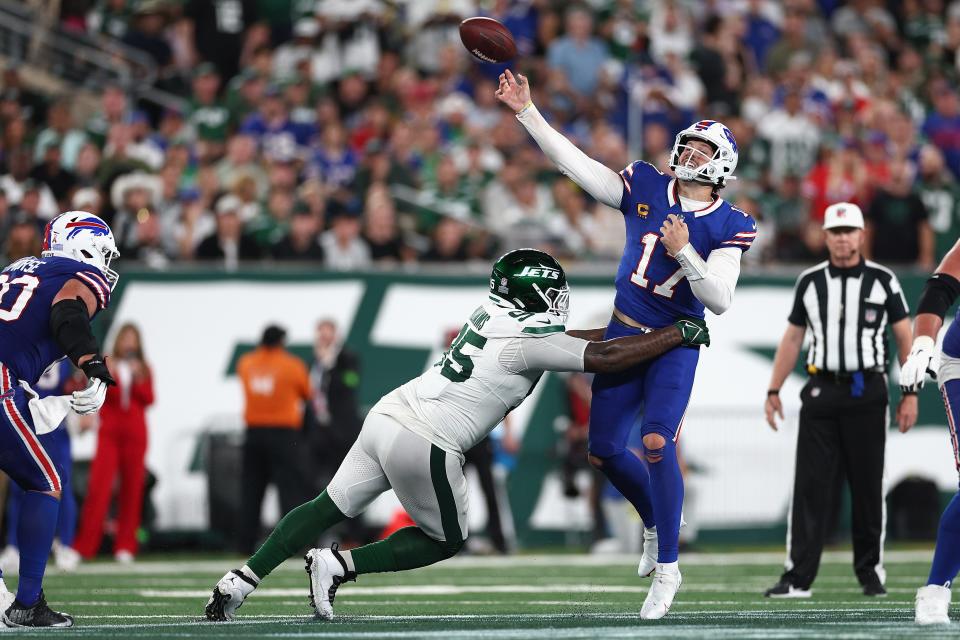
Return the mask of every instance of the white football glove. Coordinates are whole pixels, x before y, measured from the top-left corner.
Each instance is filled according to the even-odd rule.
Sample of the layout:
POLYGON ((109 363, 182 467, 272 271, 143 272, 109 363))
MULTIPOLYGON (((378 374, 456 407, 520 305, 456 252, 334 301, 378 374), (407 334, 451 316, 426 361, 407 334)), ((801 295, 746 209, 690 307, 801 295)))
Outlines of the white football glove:
POLYGON ((71 409, 81 416, 97 412, 103 404, 106 396, 107 388, 107 384, 98 378, 90 378, 88 386, 82 390, 73 392, 70 402, 71 409))
POLYGON ((935 373, 930 367, 934 353, 935 345, 933 338, 926 336, 918 336, 914 341, 909 355, 901 368, 900 377, 900 387, 902 392, 915 392, 922 388, 927 374, 935 377, 935 373))

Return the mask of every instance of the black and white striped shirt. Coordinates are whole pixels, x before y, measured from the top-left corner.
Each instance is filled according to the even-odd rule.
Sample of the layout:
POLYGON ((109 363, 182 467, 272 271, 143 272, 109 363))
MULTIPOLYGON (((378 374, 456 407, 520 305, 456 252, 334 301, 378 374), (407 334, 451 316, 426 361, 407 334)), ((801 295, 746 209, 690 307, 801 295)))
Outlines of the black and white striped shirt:
POLYGON ((874 262, 862 260, 859 265, 847 268, 833 267, 827 260, 801 273, 796 284, 793 308, 787 320, 794 325, 807 327, 812 337, 807 356, 807 365, 819 371, 846 373, 862 370, 887 370, 887 343, 886 327, 908 316, 908 308, 899 282, 892 271, 874 262))

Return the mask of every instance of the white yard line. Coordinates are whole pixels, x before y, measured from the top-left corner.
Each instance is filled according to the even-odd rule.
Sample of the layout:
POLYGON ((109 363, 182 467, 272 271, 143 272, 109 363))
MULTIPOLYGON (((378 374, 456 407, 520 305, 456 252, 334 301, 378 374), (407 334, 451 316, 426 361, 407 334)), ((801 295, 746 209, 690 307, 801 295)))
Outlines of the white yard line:
MULTIPOLYGON (((436 565, 435 570, 469 568, 512 568, 554 566, 558 567, 625 566, 638 563, 639 555, 614 555, 564 554, 522 555, 512 556, 462 556, 453 558, 436 565)), ((115 563, 85 563, 80 566, 75 575, 136 575, 140 574, 169 575, 188 573, 222 573, 224 568, 242 564, 243 559, 238 557, 220 560, 188 561, 143 560, 130 565, 119 565, 115 563)), ((762 565, 781 566, 784 556, 783 552, 734 552, 730 553, 687 553, 681 555, 681 565, 697 566, 762 565)), ((886 563, 910 562, 929 562, 933 556, 931 550, 911 550, 886 552, 884 559, 886 563)), ((850 564, 853 551, 828 551, 823 554, 822 564, 850 564)), ((303 560, 293 559, 282 565, 282 569, 303 570, 303 560)))

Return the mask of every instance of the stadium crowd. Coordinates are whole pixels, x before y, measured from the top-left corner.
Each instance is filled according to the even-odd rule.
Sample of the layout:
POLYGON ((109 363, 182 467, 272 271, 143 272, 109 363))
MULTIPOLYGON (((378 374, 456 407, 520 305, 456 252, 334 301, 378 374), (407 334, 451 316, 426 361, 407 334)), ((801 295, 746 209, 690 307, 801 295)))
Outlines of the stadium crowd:
POLYGON ((806 263, 825 255, 820 225, 826 204, 842 200, 857 202, 869 217, 867 256, 929 270, 960 232, 960 100, 955 83, 960 62, 960 2, 856 0, 594 0, 581 5, 553 0, 422 0, 394 3, 371 0, 75 0, 60 2, 60 27, 143 50, 159 68, 157 87, 185 98, 183 110, 136 102, 124 86, 107 86, 94 116, 82 121, 69 96, 41 96, 20 80, 16 63, 6 67, 0 101, 0 234, 6 259, 35 252, 44 222, 60 210, 86 209, 110 221, 124 257, 158 268, 188 260, 209 260, 232 266, 246 260, 307 261, 333 269, 362 268, 372 263, 486 260, 499 251, 531 245, 577 260, 616 260, 622 249, 621 214, 596 203, 556 172, 493 95, 502 66, 475 62, 458 41, 461 18, 486 14, 508 25, 520 50, 513 67, 530 77, 535 101, 547 118, 593 157, 617 170, 638 155, 665 170, 675 132, 699 118, 721 119, 734 133, 740 149, 739 178, 721 194, 760 220, 760 234, 748 261, 806 263))

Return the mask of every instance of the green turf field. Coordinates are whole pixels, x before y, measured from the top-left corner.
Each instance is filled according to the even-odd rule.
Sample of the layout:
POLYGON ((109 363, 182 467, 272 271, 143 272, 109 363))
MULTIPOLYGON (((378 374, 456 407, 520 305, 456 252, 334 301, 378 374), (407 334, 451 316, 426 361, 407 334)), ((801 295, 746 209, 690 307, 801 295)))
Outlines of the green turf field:
MULTIPOLYGON (((44 589, 52 606, 75 615, 78 627, 54 633, 56 637, 115 638, 274 638, 287 637, 435 639, 494 638, 872 638, 957 637, 959 628, 916 627, 912 622, 914 593, 926 576, 931 551, 898 551, 887 555, 889 597, 877 599, 863 597, 850 569, 850 552, 828 552, 811 600, 768 600, 759 595, 778 575, 782 554, 774 552, 705 554, 686 554, 681 558, 684 583, 669 615, 659 622, 641 621, 638 614, 649 582, 635 576, 635 557, 551 555, 504 558, 466 557, 408 573, 361 576, 360 581, 342 586, 335 605, 336 621, 314 621, 307 600, 307 581, 301 562, 289 562, 269 577, 243 607, 235 623, 201 622, 202 610, 211 587, 224 572, 238 564, 237 560, 201 558, 171 561, 145 560, 127 568, 110 563, 85 564, 76 574, 66 575, 51 570, 44 589)), ((11 589, 16 578, 6 579, 11 589)))

